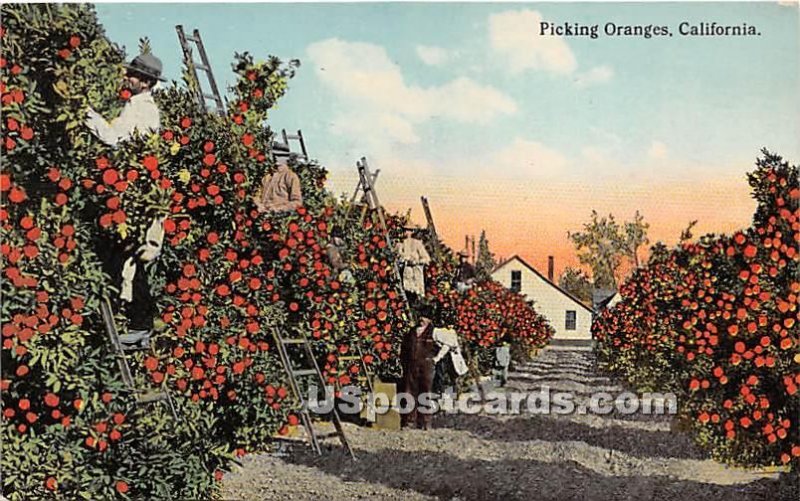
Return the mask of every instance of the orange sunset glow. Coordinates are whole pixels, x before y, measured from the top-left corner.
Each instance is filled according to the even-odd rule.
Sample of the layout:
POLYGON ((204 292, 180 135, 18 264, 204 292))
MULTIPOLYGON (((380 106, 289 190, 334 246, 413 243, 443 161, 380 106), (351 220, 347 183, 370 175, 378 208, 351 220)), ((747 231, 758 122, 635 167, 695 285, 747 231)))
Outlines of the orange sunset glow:
MULTIPOLYGON (((407 178, 382 172, 377 187, 381 201, 389 210, 404 213, 410 209, 412 220, 419 225, 426 224, 419 195, 428 197, 436 226, 441 238, 454 249, 464 248, 464 235, 478 235, 485 228, 492 252, 499 259, 517 254, 542 271, 546 270, 548 255, 554 255, 556 277, 568 266, 579 266, 574 247, 567 237, 567 231, 579 231, 593 209, 602 214, 613 213, 619 222, 630 218, 638 209, 650 225, 649 235, 651 243, 662 241, 670 245, 676 243, 682 230, 694 219, 699 220, 693 231, 695 237, 708 233, 728 233, 745 226, 750 222, 755 205, 750 196, 744 167, 740 173, 719 179, 660 181, 654 183, 621 181, 542 183, 536 181, 468 179, 437 176, 407 178)), ((330 182, 335 193, 352 192, 357 182, 354 167, 352 171, 332 170, 330 182)))

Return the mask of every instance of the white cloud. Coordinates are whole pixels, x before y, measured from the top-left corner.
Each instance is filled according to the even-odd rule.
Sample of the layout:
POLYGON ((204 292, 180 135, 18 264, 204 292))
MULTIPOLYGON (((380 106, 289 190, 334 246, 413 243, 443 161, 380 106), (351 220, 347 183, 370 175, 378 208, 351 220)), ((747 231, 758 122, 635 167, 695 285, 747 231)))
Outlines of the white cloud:
POLYGON ((437 66, 446 62, 450 57, 449 52, 445 49, 440 47, 419 45, 416 48, 416 52, 419 58, 426 64, 432 66, 437 66))
POLYGON ((307 52, 321 82, 342 101, 342 105, 353 111, 335 118, 334 133, 351 134, 357 131, 374 136, 385 135, 387 141, 410 144, 420 141, 414 126, 435 118, 442 118, 464 123, 486 124, 499 116, 517 113, 517 105, 509 96, 491 86, 480 84, 469 78, 462 77, 437 86, 424 87, 408 84, 399 66, 391 60, 383 47, 373 44, 345 41, 334 38, 314 43, 307 48, 307 52))
POLYGON ((489 20, 489 36, 492 49, 503 56, 511 73, 519 73, 529 69, 546 71, 559 74, 570 74, 576 70, 577 62, 571 50, 563 38, 559 36, 540 36, 538 28, 540 23, 543 19, 539 12, 525 9, 504 12, 490 15, 489 20))
POLYGON ((491 164, 495 170, 501 170, 514 176, 535 177, 549 177, 561 173, 567 166, 567 158, 559 152, 539 142, 527 140, 518 137, 509 145, 491 156, 491 164))
POLYGON ((614 71, 610 66, 604 65, 602 66, 596 66, 585 72, 578 74, 575 80, 575 85, 579 88, 584 88, 593 85, 608 82, 614 77, 614 71))
POLYGON ((662 160, 667 158, 668 152, 667 146, 661 141, 654 140, 652 141, 647 153, 648 158, 655 160, 662 160))

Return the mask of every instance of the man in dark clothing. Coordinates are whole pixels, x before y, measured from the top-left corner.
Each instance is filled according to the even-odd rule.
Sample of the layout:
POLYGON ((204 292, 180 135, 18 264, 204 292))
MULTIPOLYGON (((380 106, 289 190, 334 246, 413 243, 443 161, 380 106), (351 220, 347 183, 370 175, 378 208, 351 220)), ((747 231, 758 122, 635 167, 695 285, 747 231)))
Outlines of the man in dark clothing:
POLYGON ((476 275, 475 269, 467 260, 467 253, 463 251, 458 253, 459 259, 459 264, 456 272, 455 283, 458 292, 462 293, 471 288, 474 283, 476 275))
POLYGON ((407 332, 403 340, 401 352, 401 358, 403 370, 404 392, 409 393, 415 400, 414 409, 409 413, 403 415, 403 427, 412 424, 416 424, 418 428, 430 429, 432 416, 430 413, 423 413, 417 411, 420 393, 432 393, 435 364, 433 358, 438 350, 433 337, 434 326, 428 317, 422 316, 417 327, 407 332))

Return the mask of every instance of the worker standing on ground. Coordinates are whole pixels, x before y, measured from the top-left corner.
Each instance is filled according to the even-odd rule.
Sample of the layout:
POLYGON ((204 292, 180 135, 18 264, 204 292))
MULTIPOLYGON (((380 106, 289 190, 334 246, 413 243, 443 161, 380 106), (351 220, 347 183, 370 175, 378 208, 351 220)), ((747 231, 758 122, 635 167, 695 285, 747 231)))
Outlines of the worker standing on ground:
POLYGON ((414 407, 412 411, 402 416, 402 423, 405 427, 415 424, 420 429, 430 429, 432 417, 431 413, 418 412, 420 395, 424 393, 432 394, 435 363, 434 358, 437 348, 433 336, 433 324, 429 316, 421 315, 419 321, 418 326, 407 332, 403 340, 401 352, 401 359, 403 370, 404 392, 410 394, 414 400, 414 407))
POLYGON ((129 63, 125 65, 124 87, 130 91, 132 95, 118 117, 109 122, 101 115, 90 107, 87 113, 86 125, 98 139, 111 146, 115 146, 120 142, 129 138, 136 132, 143 133, 152 132, 160 129, 160 112, 151 92, 158 82, 165 80, 161 77, 162 69, 162 62, 151 53, 145 53, 137 56, 129 63))

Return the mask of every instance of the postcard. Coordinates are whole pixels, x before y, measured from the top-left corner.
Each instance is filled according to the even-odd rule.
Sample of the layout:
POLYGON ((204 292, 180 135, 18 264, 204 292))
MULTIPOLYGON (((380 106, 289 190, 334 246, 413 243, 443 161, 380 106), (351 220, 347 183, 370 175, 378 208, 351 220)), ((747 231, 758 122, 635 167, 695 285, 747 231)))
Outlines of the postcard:
POLYGON ((4 3, 0 8, 0 233, 2 449, 0 499, 210 499, 681 500, 795 500, 800 489, 800 181, 800 18, 797 2, 556 2, 4 3))

